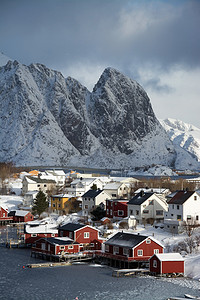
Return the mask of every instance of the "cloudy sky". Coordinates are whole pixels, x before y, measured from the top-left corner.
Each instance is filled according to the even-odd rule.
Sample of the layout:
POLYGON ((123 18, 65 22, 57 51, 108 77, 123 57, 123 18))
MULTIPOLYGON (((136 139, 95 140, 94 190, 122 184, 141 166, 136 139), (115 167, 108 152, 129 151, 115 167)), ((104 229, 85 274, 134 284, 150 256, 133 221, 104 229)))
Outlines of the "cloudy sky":
POLYGON ((200 0, 88 0, 0 0, 0 50, 6 55, 27 65, 34 62, 42 63, 51 68, 61 71, 65 77, 70 76, 74 77, 91 90, 105 68, 109 66, 117 69, 126 75, 139 82, 144 88, 148 94, 157 117, 163 119, 169 117, 181 120, 192 124, 200 128, 200 48, 200 0))

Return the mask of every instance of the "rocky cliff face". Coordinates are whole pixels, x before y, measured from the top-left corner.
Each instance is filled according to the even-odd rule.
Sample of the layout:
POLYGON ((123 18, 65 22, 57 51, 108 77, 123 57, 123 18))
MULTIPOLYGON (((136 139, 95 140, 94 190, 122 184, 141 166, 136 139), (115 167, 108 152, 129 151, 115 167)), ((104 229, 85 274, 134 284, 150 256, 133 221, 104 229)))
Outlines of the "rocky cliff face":
POLYGON ((92 167, 101 167, 112 168, 141 166, 155 164, 173 165, 176 158, 176 153, 172 144, 165 131, 156 118, 153 111, 147 94, 139 84, 112 68, 107 68, 103 73, 91 93, 76 80, 70 77, 65 79, 61 73, 50 69, 40 64, 33 64, 29 66, 22 65, 16 61, 9 61, 6 65, 0 68, 0 125, 1 129, 0 136, 1 140, 0 155, 0 161, 12 160, 19 165, 62 165, 67 164, 92 167))

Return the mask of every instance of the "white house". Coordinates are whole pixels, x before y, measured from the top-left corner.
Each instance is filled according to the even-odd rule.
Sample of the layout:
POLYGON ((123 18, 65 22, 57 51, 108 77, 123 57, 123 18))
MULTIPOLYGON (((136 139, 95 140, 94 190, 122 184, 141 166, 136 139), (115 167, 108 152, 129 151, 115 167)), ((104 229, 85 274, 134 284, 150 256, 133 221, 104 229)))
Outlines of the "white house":
POLYGON ((92 188, 93 185, 96 185, 97 189, 102 189, 102 186, 103 184, 100 179, 93 177, 89 178, 82 178, 73 180, 70 187, 68 188, 67 189, 67 193, 72 197, 79 197, 83 195, 85 193, 92 188))
POLYGON ((128 197, 129 191, 129 186, 127 184, 119 182, 111 182, 107 184, 103 187, 104 191, 108 193, 113 199, 126 198, 128 197))
POLYGON ((97 206, 102 205, 102 207, 105 207, 106 203, 106 200, 110 199, 112 197, 103 190, 93 190, 91 189, 85 193, 82 197, 82 215, 84 216, 88 216, 88 213, 92 210, 97 206))
POLYGON ((179 191, 175 193, 175 194, 168 202, 168 210, 165 214, 164 219, 164 226, 165 230, 175 233, 181 232, 182 228, 183 222, 192 222, 199 223, 200 217, 200 197, 198 193, 194 191, 179 191))
POLYGON ((146 193, 142 191, 140 191, 142 192, 137 194, 127 203, 128 205, 128 216, 133 215, 134 215, 138 223, 142 223, 145 220, 150 219, 159 221, 164 219, 164 213, 167 212, 168 208, 167 202, 159 197, 157 194, 153 193, 146 193))
POLYGON ((64 186, 65 182, 66 175, 64 171, 62 170, 45 170, 45 172, 43 172, 41 178, 47 179, 51 179, 56 181, 57 186, 64 186))
POLYGON ((40 191, 40 190, 46 193, 47 191, 52 189, 52 188, 56 187, 56 183, 55 180, 49 179, 41 179, 40 177, 28 176, 24 176, 22 183, 22 193, 24 196, 27 192, 32 191, 40 191))

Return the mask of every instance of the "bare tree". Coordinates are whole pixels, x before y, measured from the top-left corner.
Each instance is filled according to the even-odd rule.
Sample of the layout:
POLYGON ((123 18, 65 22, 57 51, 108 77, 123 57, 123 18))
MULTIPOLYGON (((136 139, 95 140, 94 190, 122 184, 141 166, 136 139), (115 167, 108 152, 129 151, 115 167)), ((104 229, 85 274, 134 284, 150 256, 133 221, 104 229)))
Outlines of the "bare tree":
POLYGON ((9 179, 11 175, 14 171, 14 167, 12 162, 0 162, 0 176, 1 188, 1 192, 4 193, 6 192, 6 179, 9 179))

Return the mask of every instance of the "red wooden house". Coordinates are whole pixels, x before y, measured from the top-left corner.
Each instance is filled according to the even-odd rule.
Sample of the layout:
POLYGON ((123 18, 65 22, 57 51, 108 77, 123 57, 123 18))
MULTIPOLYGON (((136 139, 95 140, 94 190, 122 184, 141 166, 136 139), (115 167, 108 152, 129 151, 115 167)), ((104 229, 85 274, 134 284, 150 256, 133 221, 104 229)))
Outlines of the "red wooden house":
POLYGON ((99 230, 88 225, 71 223, 68 223, 58 228, 58 235, 62 237, 68 237, 77 242, 85 246, 87 245, 90 250, 99 250, 101 249, 101 245, 103 242, 103 238, 102 240, 99 236, 99 230))
POLYGON ((101 255, 108 258, 122 261, 137 262, 148 262, 149 258, 155 253, 163 253, 164 246, 158 241, 151 237, 139 235, 128 233, 119 232, 109 239, 104 243, 105 247, 105 252, 101 255))
POLYGON ((12 211, 7 215, 13 217, 13 221, 14 223, 25 222, 33 221, 34 217, 31 213, 32 212, 20 210, 15 210, 17 211, 12 211))
POLYGON ((69 238, 67 237, 58 237, 54 238, 53 237, 49 238, 42 238, 36 241, 33 247, 32 246, 32 250, 34 253, 38 253, 52 256, 55 255, 63 255, 67 253, 78 253, 79 251, 79 243, 75 242, 69 238))
POLYGON ((24 233, 22 237, 26 245, 31 245, 41 238, 45 238, 58 237, 58 229, 49 227, 48 224, 44 225, 43 224, 41 225, 31 224, 33 222, 29 222, 31 223, 29 224, 25 224, 24 229, 24 233))
POLYGON ((163 274, 182 273, 184 276, 184 260, 182 256, 178 253, 158 253, 160 254, 155 254, 151 257, 149 261, 150 263, 149 268, 150 266, 150 271, 157 274, 163 274))
POLYGON ((108 199, 110 200, 106 200, 106 217, 111 218, 115 218, 120 219, 118 218, 123 218, 127 217, 128 207, 127 205, 128 201, 127 199, 108 199))
POLYGON ((8 216, 8 208, 6 206, 2 205, 0 207, 0 224, 3 225, 4 225, 11 222, 13 219, 13 218, 8 216))

